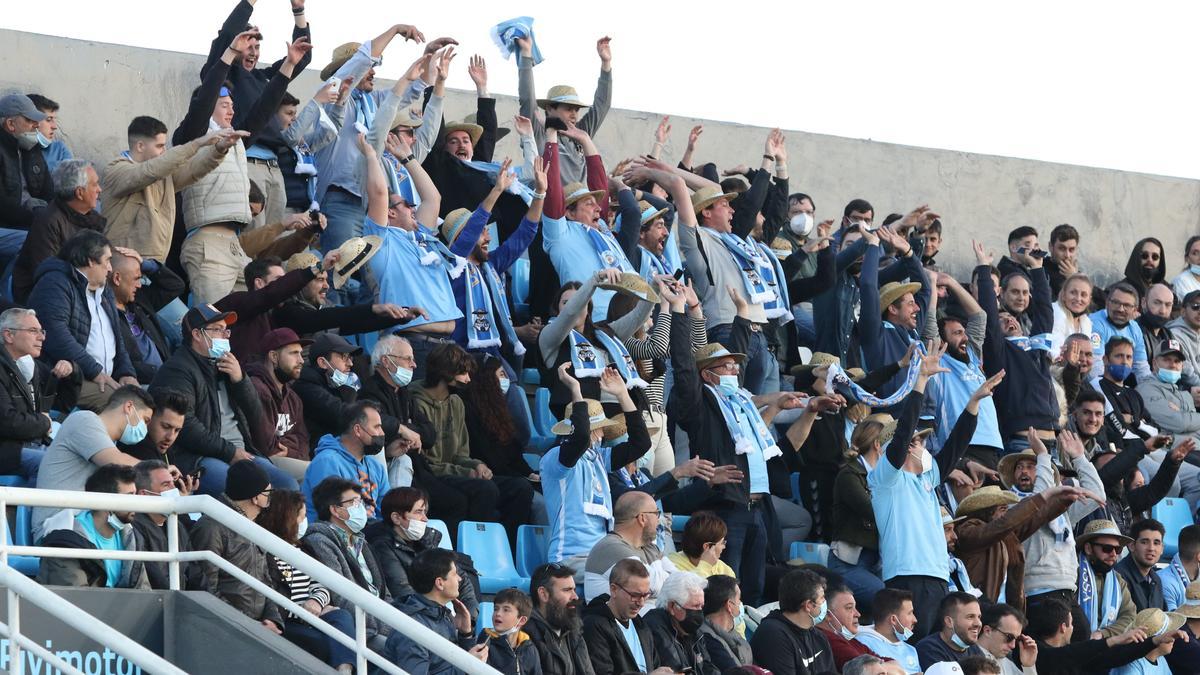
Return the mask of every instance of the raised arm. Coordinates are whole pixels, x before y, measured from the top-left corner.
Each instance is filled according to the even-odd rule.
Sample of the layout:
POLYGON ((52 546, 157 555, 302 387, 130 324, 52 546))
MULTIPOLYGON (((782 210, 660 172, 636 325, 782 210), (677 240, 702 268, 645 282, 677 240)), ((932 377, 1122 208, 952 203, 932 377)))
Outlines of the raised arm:
POLYGON ((547 140, 545 132, 544 120, 540 115, 536 100, 536 92, 533 74, 532 43, 531 38, 518 38, 519 52, 517 57, 518 69, 519 114, 523 117, 528 118, 533 126, 535 142, 539 145, 544 144, 547 140))
POLYGON ((385 225, 388 221, 389 198, 386 178, 378 156, 374 149, 368 144, 365 136, 359 132, 358 139, 358 147, 363 156, 365 163, 364 192, 367 198, 367 217, 373 222, 380 225, 385 225))
POLYGON ((577 125, 592 136, 598 131, 610 109, 612 84, 611 75, 611 60, 610 37, 606 36, 599 39, 596 44, 597 53, 601 61, 601 69, 592 103, 587 112, 580 119, 577 125))
POLYGON ((256 0, 241 0, 233 9, 219 30, 218 34, 211 43, 209 54, 201 70, 202 79, 210 67, 214 65, 232 44, 234 40, 248 26, 256 0))

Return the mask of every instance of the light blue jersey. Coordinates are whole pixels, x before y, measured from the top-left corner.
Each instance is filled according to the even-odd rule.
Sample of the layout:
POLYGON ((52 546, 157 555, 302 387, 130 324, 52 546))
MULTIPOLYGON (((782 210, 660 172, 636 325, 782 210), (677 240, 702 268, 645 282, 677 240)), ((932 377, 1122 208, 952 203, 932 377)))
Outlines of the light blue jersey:
POLYGON ((548 556, 549 562, 558 562, 576 555, 586 555, 596 543, 607 534, 612 524, 612 500, 608 477, 608 449, 588 449, 573 467, 568 468, 559 461, 560 448, 556 446, 543 456, 540 465, 540 473, 549 521, 550 534, 548 556))
POLYGON ((919 475, 894 467, 885 455, 868 475, 868 483, 879 534, 883 570, 882 579, 886 581, 896 576, 927 576, 948 581, 948 556, 939 505, 934 488, 941 483, 939 466, 934 462, 929 470, 919 475))
MULTIPOLYGON (((979 357, 968 347, 969 363, 965 363, 949 355, 943 355, 939 364, 951 371, 931 380, 927 386, 923 413, 935 418, 934 430, 926 445, 932 454, 938 454, 972 395, 987 379, 981 370, 979 357)), ((995 403, 991 397, 987 397, 979 402, 976 429, 970 441, 970 445, 979 445, 999 449, 1004 447, 998 425, 995 403)))
POLYGON ((892 642, 874 630, 870 627, 861 627, 854 639, 867 647, 874 653, 879 656, 892 659, 909 673, 917 673, 921 671, 916 648, 904 642, 892 642))
POLYGON ((417 238, 421 234, 396 227, 381 226, 368 218, 364 219, 363 234, 379 236, 383 240, 381 250, 369 260, 368 264, 378 284, 378 302, 395 304, 403 307, 418 306, 426 310, 429 319, 417 317, 405 324, 406 330, 431 323, 461 319, 462 314, 455 300, 449 277, 450 266, 443 257, 419 245, 417 238))
MULTIPOLYGON (((564 218, 554 218, 542 217, 543 247, 549 256, 562 284, 569 281, 586 282, 600 269, 611 267, 624 272, 636 272, 613 235, 601 229, 600 236, 607 244, 609 260, 604 263, 588 232, 589 228, 584 224, 564 218)), ((597 290, 593 296, 593 321, 606 321, 608 306, 614 293, 606 290, 597 290)))

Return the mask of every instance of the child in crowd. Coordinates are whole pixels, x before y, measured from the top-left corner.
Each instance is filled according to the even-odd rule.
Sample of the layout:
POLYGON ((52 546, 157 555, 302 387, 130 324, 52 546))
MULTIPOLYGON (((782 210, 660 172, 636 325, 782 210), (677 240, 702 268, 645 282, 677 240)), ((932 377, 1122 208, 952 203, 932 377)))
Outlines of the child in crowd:
POLYGON ((507 675, 541 675, 541 667, 538 653, 529 635, 521 630, 528 621, 532 610, 532 601, 527 594, 515 588, 508 588, 495 595, 491 628, 484 628, 478 642, 489 644, 487 664, 507 675))

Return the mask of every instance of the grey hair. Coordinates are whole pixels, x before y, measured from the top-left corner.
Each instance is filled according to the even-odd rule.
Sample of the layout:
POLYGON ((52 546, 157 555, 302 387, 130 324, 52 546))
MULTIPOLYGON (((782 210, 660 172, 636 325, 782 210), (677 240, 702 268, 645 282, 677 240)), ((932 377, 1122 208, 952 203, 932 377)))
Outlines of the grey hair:
POLYGON ((395 345, 401 344, 412 345, 407 339, 396 335, 387 335, 379 339, 372 350, 371 355, 371 364, 373 368, 378 366, 384 356, 390 354, 393 350, 395 345))
POLYGON ((149 491, 152 486, 152 473, 157 470, 169 470, 169 466, 164 461, 158 460, 144 460, 137 463, 134 467, 136 473, 135 484, 136 490, 145 490, 149 491))
POLYGON ((36 311, 32 309, 18 308, 12 308, 0 313, 0 330, 16 330, 21 328, 21 319, 28 316, 36 317, 36 311))
POLYGON ((884 662, 879 658, 871 654, 863 654, 847 662, 843 667, 842 671, 843 675, 863 675, 867 666, 876 665, 882 665, 884 662))
POLYGON ((74 198, 76 189, 88 187, 88 176, 87 169, 92 166, 91 162, 81 159, 69 159, 58 163, 53 172, 53 183, 56 197, 66 200, 74 198))
POLYGON ((670 602, 674 602, 677 606, 682 607, 690 601, 692 595, 698 591, 702 596, 707 584, 707 580, 692 572, 682 572, 678 571, 670 574, 664 582, 657 596, 657 607, 666 608, 670 602))

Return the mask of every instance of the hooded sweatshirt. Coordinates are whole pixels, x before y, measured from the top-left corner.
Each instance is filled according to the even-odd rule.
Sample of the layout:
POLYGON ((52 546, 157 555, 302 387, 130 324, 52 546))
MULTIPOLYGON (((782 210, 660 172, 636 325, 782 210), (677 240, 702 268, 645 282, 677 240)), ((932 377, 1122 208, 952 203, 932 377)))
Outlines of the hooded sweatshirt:
POLYGON ((1125 268, 1125 276, 1124 280, 1134 286, 1139 295, 1139 300, 1145 297, 1147 291, 1151 285, 1164 282, 1166 275, 1165 249, 1159 239, 1152 237, 1147 237, 1138 241, 1132 249, 1125 268), (1155 244, 1162 254, 1151 278, 1147 280, 1142 274, 1141 249, 1146 242, 1155 244))
POLYGON ((289 384, 284 384, 281 392, 276 386, 265 363, 255 363, 247 366, 246 371, 262 404, 263 414, 250 428, 254 445, 263 455, 270 457, 278 454, 300 460, 309 460, 309 435, 305 422, 304 407, 300 398, 289 384))
POLYGON ((306 497, 307 517, 310 522, 316 522, 318 518, 312 501, 313 490, 321 481, 330 476, 336 476, 356 482, 361 488, 363 500, 371 520, 378 520, 380 516, 379 504, 382 498, 390 489, 387 471, 383 464, 376 460, 366 456, 362 459, 355 458, 342 444, 339 437, 328 434, 321 437, 315 449, 313 458, 305 474, 301 489, 306 497))
POLYGON ((491 628, 485 628, 479 637, 477 643, 487 642, 489 646, 487 664, 506 675, 542 675, 539 654, 530 636, 521 630, 516 633, 516 646, 511 645, 507 636, 503 635, 491 628))

